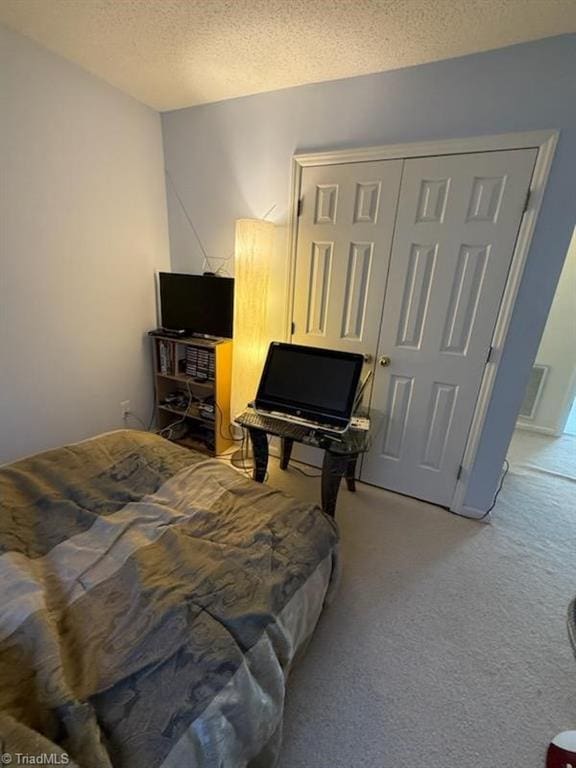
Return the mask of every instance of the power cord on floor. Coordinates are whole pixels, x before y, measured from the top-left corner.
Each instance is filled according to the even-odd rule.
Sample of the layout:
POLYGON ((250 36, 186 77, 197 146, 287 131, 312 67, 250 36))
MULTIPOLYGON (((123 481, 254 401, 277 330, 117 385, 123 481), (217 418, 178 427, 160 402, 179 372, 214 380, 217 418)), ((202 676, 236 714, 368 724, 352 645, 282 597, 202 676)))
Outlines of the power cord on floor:
POLYGON ((507 475, 510 468, 510 464, 506 458, 504 462, 505 466, 505 469, 501 477, 500 483, 493 500, 492 504, 482 517, 477 518, 481 520, 486 518, 494 508, 496 504, 499 495, 502 489, 504 481, 507 475))
POLYGON ((222 410, 216 401, 214 403, 220 417, 219 422, 219 429, 220 437, 226 440, 230 440, 234 442, 238 442, 242 443, 244 440, 244 431, 242 437, 234 437, 232 430, 232 424, 228 423, 228 435, 224 434, 222 430, 222 424, 225 420, 222 410))
MULTIPOLYGON (((242 426, 242 441, 239 449, 240 457, 240 461, 230 459, 230 462, 233 467, 241 471, 250 479, 252 479, 252 474, 250 470, 254 470, 254 461, 250 460, 249 451, 248 430, 242 426)), ((270 476, 267 470, 263 482, 265 483, 270 476)), ((267 435, 268 445, 270 441, 267 435)))
MULTIPOLYGON (((236 467, 241 470, 248 476, 249 470, 253 469, 253 464, 250 460, 248 452, 247 430, 242 427, 242 436, 238 438, 234 438, 231 434, 227 436, 222 433, 221 424, 220 420, 220 436, 225 439, 230 439, 236 442, 241 442, 240 451, 241 464, 237 462, 236 467)), ((475 517, 464 515, 459 515, 470 519, 480 521, 486 519, 494 508, 510 468, 509 461, 505 459, 505 468, 498 487, 491 505, 481 517, 475 517)), ((322 473, 314 473, 308 472, 295 465, 300 464, 307 466, 311 466, 304 462, 291 458, 289 464, 294 470, 305 477, 318 479, 322 477, 322 473)), ((154 415, 148 427, 138 415, 131 411, 127 411, 125 415, 126 420, 130 417, 136 420, 142 427, 146 431, 150 431, 153 421, 154 415)), ((159 435, 168 430, 175 425, 173 423, 159 432, 159 435)), ((222 421, 223 419, 223 413, 217 404, 215 404, 222 421)), ((219 459, 224 458, 225 454, 214 457, 219 459)), ((266 473, 266 480, 268 477, 268 473, 266 473)))
POLYGON ((479 521, 486 519, 495 506, 499 495, 501 491, 506 477, 510 468, 509 462, 505 458, 504 465, 505 463, 505 468, 502 474, 499 485, 494 497, 491 505, 481 517, 475 517, 467 515, 463 515, 459 514, 459 516, 468 518, 472 520, 479 521))
POLYGON ((305 466, 311 466, 303 462, 291 458, 289 463, 289 467, 308 478, 318 478, 322 477, 322 473, 311 473, 304 470, 294 464, 302 464, 305 466))

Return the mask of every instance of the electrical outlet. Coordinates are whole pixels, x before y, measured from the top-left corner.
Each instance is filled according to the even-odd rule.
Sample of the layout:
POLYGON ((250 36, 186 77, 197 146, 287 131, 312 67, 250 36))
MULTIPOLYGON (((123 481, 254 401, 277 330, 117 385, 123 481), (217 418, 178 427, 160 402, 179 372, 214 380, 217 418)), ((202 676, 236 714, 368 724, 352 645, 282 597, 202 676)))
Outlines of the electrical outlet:
POLYGON ((130 402, 129 400, 125 400, 120 403, 122 418, 125 421, 130 412, 130 402))

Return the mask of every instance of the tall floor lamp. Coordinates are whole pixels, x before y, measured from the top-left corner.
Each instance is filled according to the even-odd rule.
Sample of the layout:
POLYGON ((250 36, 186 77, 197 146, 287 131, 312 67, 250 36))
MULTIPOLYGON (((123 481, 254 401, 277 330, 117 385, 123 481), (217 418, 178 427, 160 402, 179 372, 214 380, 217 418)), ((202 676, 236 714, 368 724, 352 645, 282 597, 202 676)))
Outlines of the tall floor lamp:
POLYGON ((267 332, 268 324, 268 296, 275 225, 264 220, 250 219, 241 219, 236 221, 235 234, 235 260, 234 265, 235 285, 234 334, 232 383, 232 415, 234 416, 246 408, 247 403, 254 399, 270 339, 267 332))

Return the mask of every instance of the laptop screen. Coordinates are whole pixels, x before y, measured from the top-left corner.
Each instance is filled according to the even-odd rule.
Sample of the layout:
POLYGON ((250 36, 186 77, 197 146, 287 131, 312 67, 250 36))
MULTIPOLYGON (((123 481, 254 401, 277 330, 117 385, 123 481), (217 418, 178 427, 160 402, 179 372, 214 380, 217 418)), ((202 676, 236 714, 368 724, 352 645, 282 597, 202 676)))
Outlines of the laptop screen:
POLYGON ((362 355, 304 346, 273 342, 270 347, 256 398, 256 408, 272 411, 277 411, 331 424, 347 422, 350 418, 360 375, 364 361, 362 355))

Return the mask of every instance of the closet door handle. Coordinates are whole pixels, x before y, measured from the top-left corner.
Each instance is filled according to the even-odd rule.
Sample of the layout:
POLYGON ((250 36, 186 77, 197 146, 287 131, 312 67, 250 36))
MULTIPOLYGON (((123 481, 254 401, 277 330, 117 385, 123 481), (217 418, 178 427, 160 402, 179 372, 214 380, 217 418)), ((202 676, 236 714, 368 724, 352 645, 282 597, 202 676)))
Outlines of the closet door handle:
POLYGON ((381 356, 379 360, 379 362, 380 366, 385 367, 389 366, 391 363, 391 358, 387 356, 381 356))

